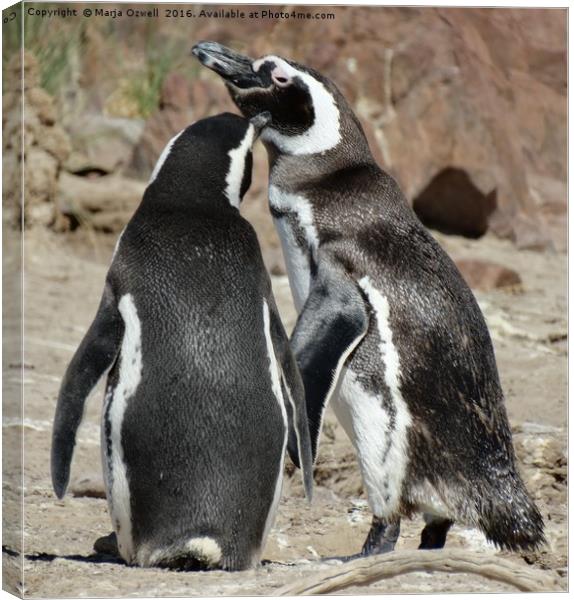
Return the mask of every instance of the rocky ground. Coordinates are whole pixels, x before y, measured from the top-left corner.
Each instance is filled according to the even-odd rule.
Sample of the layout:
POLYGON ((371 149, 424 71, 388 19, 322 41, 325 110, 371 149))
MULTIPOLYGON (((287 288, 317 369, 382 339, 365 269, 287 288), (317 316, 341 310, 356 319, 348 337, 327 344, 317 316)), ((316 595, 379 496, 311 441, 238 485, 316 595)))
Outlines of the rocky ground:
MULTIPOLYGON (((183 573, 134 568, 95 555, 91 547, 96 538, 111 531, 101 479, 99 439, 99 421, 102 393, 99 388, 90 400, 74 457, 70 492, 59 502, 51 490, 49 467, 50 433, 58 387, 66 366, 96 311, 115 236, 92 235, 80 230, 68 235, 57 235, 39 227, 26 234, 25 293, 24 426, 20 424, 18 403, 4 405, 4 588, 31 597, 70 597, 268 595, 278 588, 336 565, 335 557, 358 551, 369 527, 370 517, 352 448, 332 414, 327 417, 315 478, 315 497, 311 506, 304 500, 298 473, 288 467, 278 516, 264 552, 264 565, 247 573, 183 573), (19 440, 24 437, 24 546, 23 577, 21 570, 17 464, 19 440)), ((511 266, 521 275, 522 285, 509 290, 476 293, 492 332, 522 472, 546 519, 548 545, 538 552, 523 555, 496 551, 478 532, 454 526, 447 547, 460 547, 487 555, 503 556, 514 563, 555 577, 566 588, 567 551, 566 496, 566 255, 515 250, 513 245, 488 236, 477 242, 455 237, 439 237, 452 256, 480 258, 511 266)), ((513 587, 474 575, 425 572, 401 575, 365 588, 349 587, 344 593, 484 592, 515 591, 513 587)), ((20 360, 4 356, 4 398, 13 398, 19 387, 20 360)), ((295 317, 285 276, 273 279, 278 304, 289 329, 295 317)), ((416 549, 423 520, 405 521, 397 549, 416 549)), ((6 339, 17 339, 18 330, 10 312, 18 306, 6 296, 4 311, 6 339)), ((18 269, 17 255, 5 251, 5 285, 18 269)), ((13 235, 5 235, 5 245, 15 241, 13 235)))

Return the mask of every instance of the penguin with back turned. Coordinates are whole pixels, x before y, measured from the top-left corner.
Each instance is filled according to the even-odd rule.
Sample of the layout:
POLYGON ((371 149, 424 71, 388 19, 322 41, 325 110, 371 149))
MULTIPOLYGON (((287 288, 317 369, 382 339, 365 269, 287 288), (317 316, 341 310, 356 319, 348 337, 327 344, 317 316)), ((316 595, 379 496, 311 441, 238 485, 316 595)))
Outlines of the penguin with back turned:
POLYGON ((269 116, 264 114, 248 120, 233 114, 223 114, 194 123, 172 139, 160 157, 142 201, 117 243, 96 317, 67 369, 58 398, 52 441, 52 481, 58 498, 65 494, 77 430, 87 396, 105 371, 109 370, 102 419, 102 455, 107 495, 119 553, 128 564, 185 569, 203 568, 246 569, 257 564, 280 499, 285 449, 303 471, 306 494, 311 496, 311 450, 302 382, 281 323, 254 229, 239 215, 239 204, 251 182, 251 147, 269 116))
POLYGON ((193 55, 223 78, 234 102, 247 117, 266 109, 273 117, 261 134, 270 160, 269 205, 281 240, 294 301, 299 314, 291 341, 304 382, 314 458, 316 454, 325 409, 329 401, 355 447, 373 518, 362 555, 392 551, 399 535, 400 519, 422 511, 426 524, 421 535, 420 549, 442 548, 454 520, 478 528, 497 546, 514 550, 534 548, 544 542, 543 521, 518 472, 491 339, 476 300, 451 259, 418 220, 394 179, 376 165, 359 121, 333 82, 309 68, 273 55, 254 60, 214 42, 201 42, 192 48, 193 55))

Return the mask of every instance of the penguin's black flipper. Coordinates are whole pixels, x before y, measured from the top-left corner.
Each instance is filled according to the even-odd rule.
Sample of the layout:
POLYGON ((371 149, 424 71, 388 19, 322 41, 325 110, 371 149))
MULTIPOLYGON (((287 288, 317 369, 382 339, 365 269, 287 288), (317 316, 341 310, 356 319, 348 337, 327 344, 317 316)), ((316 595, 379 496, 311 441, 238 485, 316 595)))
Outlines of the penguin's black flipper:
POLYGON ((100 378, 116 357, 123 332, 123 321, 119 312, 110 285, 106 282, 102 299, 95 318, 68 366, 60 389, 54 421, 51 454, 51 470, 53 487, 58 498, 63 498, 69 481, 70 465, 75 444, 76 433, 83 416, 85 401, 100 378))
POLYGON ((338 377, 346 359, 366 333, 369 320, 362 294, 353 279, 326 256, 319 261, 318 272, 313 279, 309 295, 296 324, 291 340, 291 345, 299 367, 304 384, 313 456, 314 461, 317 455, 318 441, 321 431, 324 411, 337 384, 338 377))
POLYGON ((312 497, 313 477, 311 440, 308 425, 304 386, 285 331, 283 326, 274 299, 271 295, 268 302, 270 311, 270 323, 271 335, 275 352, 281 367, 281 383, 289 424, 288 442, 287 446, 288 454, 295 465, 302 470, 303 481, 306 497, 310 501, 312 497))

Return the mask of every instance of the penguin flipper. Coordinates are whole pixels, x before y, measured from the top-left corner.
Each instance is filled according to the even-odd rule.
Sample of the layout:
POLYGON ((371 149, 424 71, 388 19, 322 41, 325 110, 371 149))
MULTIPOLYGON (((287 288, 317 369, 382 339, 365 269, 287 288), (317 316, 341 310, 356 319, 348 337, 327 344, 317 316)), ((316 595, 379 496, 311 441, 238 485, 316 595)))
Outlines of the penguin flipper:
POLYGON ((271 335, 275 352, 281 366, 281 383, 289 427, 287 448, 289 456, 295 465, 302 470, 303 482, 306 496, 309 502, 312 498, 313 477, 311 442, 308 423, 304 388, 294 356, 290 347, 288 337, 284 329, 273 296, 269 300, 271 335))
POLYGON ((304 385, 313 456, 313 462, 317 456, 318 441, 321 431, 324 411, 335 388, 341 371, 346 359, 365 335, 367 331, 369 320, 363 296, 354 280, 338 266, 325 258, 319 261, 318 271, 312 282, 308 298, 300 314, 291 338, 291 345, 298 364, 304 385))
POLYGON ((52 484, 58 499, 64 496, 69 480, 71 461, 75 444, 76 433, 83 416, 85 401, 100 378, 116 357, 123 332, 123 322, 110 286, 107 281, 102 298, 95 318, 68 366, 59 392, 52 434, 51 463, 52 484))

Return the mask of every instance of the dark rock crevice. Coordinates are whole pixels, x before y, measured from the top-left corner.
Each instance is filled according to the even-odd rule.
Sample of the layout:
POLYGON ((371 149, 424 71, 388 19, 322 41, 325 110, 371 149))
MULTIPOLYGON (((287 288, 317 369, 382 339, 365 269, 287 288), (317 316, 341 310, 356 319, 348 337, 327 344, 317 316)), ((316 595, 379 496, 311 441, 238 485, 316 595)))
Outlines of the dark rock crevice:
POLYGON ((488 229, 490 215, 494 212, 497 206, 497 193, 496 189, 485 194, 474 184, 466 171, 458 168, 448 167, 439 172, 413 201, 413 209, 422 222, 428 227, 446 234, 454 234, 476 239, 484 235, 488 229))

